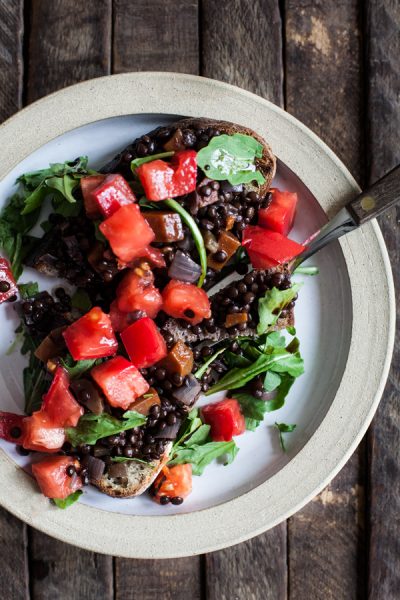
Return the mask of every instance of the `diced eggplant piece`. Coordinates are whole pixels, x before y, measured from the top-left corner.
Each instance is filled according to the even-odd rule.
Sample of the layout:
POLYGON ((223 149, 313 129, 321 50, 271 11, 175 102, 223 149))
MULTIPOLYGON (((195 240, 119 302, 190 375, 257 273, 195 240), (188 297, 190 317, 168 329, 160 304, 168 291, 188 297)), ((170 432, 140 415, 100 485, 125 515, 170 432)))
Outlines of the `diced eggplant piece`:
POLYGON ((170 375, 177 373, 183 377, 192 372, 194 362, 193 359, 193 352, 182 340, 178 340, 174 345, 165 358, 160 361, 159 365, 165 368, 170 375))
POLYGON ((176 439, 176 437, 180 428, 181 422, 181 420, 177 419, 177 421, 172 425, 168 425, 163 429, 158 429, 154 435, 155 439, 163 439, 172 440, 176 439))
POLYGON ((44 339, 36 349, 34 353, 36 357, 43 363, 47 363, 48 360, 53 358, 57 356, 62 352, 65 347, 65 341, 62 334, 66 327, 60 327, 50 332, 44 339))
POLYGON ((83 457, 81 462, 82 466, 88 469, 88 476, 90 481, 98 481, 103 476, 105 469, 105 463, 101 459, 93 457, 90 454, 83 457))
POLYGON ((110 465, 109 465, 107 469, 107 472, 110 477, 117 478, 123 478, 127 477, 128 472, 127 471, 127 467, 126 463, 114 463, 110 465))
POLYGON ((191 408, 195 403, 201 392, 201 388, 200 384, 196 378, 191 374, 185 377, 184 383, 179 387, 175 388, 172 393, 172 397, 180 404, 187 408, 191 408))
POLYGON ((241 312, 243 313, 239 313, 227 314, 225 322, 225 327, 228 328, 238 325, 238 324, 247 323, 248 318, 248 314, 245 312, 241 312))
POLYGON ((86 407, 95 414, 101 414, 104 410, 104 401, 100 393, 95 385, 87 379, 82 378, 74 380, 71 382, 70 386, 79 403, 86 407))
POLYGON ((207 263, 209 267, 217 271, 221 270, 235 253, 241 244, 237 237, 231 233, 227 231, 222 231, 219 236, 218 241, 218 248, 217 253, 208 256, 207 263), (224 252, 226 256, 224 260, 220 262, 215 259, 215 254, 220 252, 224 252))
POLYGON ((178 249, 168 271, 168 275, 170 279, 175 279, 189 283, 193 283, 197 282, 201 274, 201 267, 186 254, 178 249))
POLYGON ((197 186, 195 191, 192 192, 189 196, 189 206, 191 214, 197 214, 198 210, 203 207, 211 205, 219 201, 219 194, 218 190, 213 190, 209 184, 214 182, 210 179, 205 177, 197 186))
POLYGON ((138 398, 129 406, 129 410, 132 410, 146 416, 148 415, 152 406, 155 405, 161 406, 161 402, 159 396, 157 392, 154 388, 150 387, 148 391, 142 396, 138 398))
POLYGON ((183 134, 182 130, 178 128, 179 129, 176 129, 171 138, 164 144, 163 148, 167 151, 179 151, 187 149, 183 140, 183 134))
POLYGON ((181 218, 177 213, 164 211, 146 211, 142 213, 149 224, 155 235, 154 241, 157 243, 169 243, 184 240, 184 234, 181 218))

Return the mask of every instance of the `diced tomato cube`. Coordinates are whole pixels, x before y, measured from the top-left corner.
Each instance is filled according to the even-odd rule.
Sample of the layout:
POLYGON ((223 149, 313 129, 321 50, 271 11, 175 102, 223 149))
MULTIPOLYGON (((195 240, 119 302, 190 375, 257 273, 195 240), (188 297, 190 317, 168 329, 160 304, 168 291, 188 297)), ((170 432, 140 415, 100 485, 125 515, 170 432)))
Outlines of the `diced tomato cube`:
POLYGON ((121 338, 130 359, 133 364, 138 368, 146 368, 151 366, 162 359, 167 355, 167 348, 166 343, 155 323, 151 318, 146 317, 137 320, 121 333, 121 338))
POLYGON ((154 482, 153 487, 154 492, 153 499, 159 503, 162 497, 174 498, 176 497, 185 498, 192 492, 192 468, 191 464, 183 464, 170 467, 164 466, 154 482))
POLYGON ((23 425, 24 434, 22 444, 25 449, 33 450, 41 452, 51 453, 58 452, 62 447, 65 441, 65 435, 64 428, 54 424, 45 412, 41 411, 36 411, 29 417, 24 418, 23 425))
POLYGON ((25 416, 7 412, 0 412, 0 439, 16 443, 20 443, 23 436, 23 421, 25 416))
POLYGON ((78 490, 82 487, 82 482, 80 477, 75 474, 71 476, 66 473, 69 466, 78 466, 76 460, 68 456, 53 456, 45 459, 32 465, 32 471, 44 496, 54 499, 64 499, 74 492, 78 490))
POLYGON ((122 261, 128 263, 137 257, 140 257, 147 247, 154 239, 155 236, 153 231, 142 215, 137 204, 130 204, 121 207, 113 214, 100 224, 99 229, 109 242, 114 254, 122 261))
POLYGON ((146 270, 138 268, 128 272, 124 277, 118 287, 116 292, 117 304, 118 309, 126 313, 140 310, 145 312, 148 317, 155 318, 162 306, 162 297, 159 291, 154 285, 154 275, 150 269, 146 270))
POLYGON ((67 328, 63 333, 64 338, 68 349, 74 360, 79 360, 92 359, 110 356, 116 353, 118 346, 112 327, 110 317, 106 314, 98 307, 94 307, 90 311, 67 328))
POLYGON ((173 317, 183 319, 194 325, 198 324, 204 319, 210 318, 211 314, 210 302, 206 293, 203 289, 199 288, 192 284, 178 281, 179 280, 171 280, 164 289, 162 293, 163 305, 164 312, 173 317))
POLYGON ((204 422, 211 426, 210 433, 213 441, 230 441, 234 435, 238 435, 243 434, 246 428, 245 423, 245 419, 241 412, 239 403, 236 399, 231 398, 203 407, 201 411, 204 422))
POLYGON ((97 205, 100 212, 104 217, 109 217, 117 211, 122 206, 134 203, 137 200, 135 196, 126 180, 119 174, 110 174, 92 191, 92 196, 97 205))
POLYGON ((12 273, 10 263, 6 259, 0 258, 0 304, 6 301, 13 296, 17 294, 18 290, 15 280, 12 273))
POLYGON ((176 152, 170 163, 158 159, 144 164, 137 168, 137 173, 144 189, 146 196, 149 200, 156 201, 183 195, 191 192, 196 189, 197 168, 197 156, 195 151, 191 150, 183 150, 185 151, 176 152))
POLYGON ((303 252, 305 246, 287 238, 279 233, 257 226, 248 226, 243 230, 242 245, 246 248, 252 264, 254 268, 268 269, 288 262, 303 252))
POLYGON ((62 367, 58 367, 50 387, 47 393, 43 398, 43 403, 41 408, 41 412, 45 412, 52 421, 59 426, 64 427, 74 427, 84 412, 83 407, 77 402, 72 394, 69 390, 69 378, 66 372, 62 367))
POLYGON ((91 375, 96 383, 102 390, 111 406, 122 408, 126 410, 135 399, 147 392, 150 386, 133 364, 123 357, 118 356, 91 369, 91 375))
POLYGON ((260 226, 268 228, 281 234, 287 236, 291 229, 294 221, 298 198, 296 192, 281 191, 277 189, 271 189, 272 199, 268 207, 258 211, 258 223, 260 226))
POLYGON ((93 195, 93 191, 103 182, 106 177, 105 175, 94 175, 92 176, 85 177, 80 180, 80 184, 83 197, 85 211, 87 216, 91 219, 95 219, 100 218, 101 214, 99 208, 99 206, 95 199, 93 195))

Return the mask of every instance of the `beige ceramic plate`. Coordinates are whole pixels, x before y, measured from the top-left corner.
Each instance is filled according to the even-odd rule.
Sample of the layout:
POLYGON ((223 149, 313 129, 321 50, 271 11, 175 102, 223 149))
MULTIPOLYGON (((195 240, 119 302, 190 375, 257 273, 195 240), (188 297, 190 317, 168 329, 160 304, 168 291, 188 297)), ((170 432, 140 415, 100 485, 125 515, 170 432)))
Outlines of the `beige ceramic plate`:
MULTIPOLYGON (((314 258, 321 268, 321 276, 303 287, 298 308, 298 328, 306 360, 306 373, 291 393, 286 406, 277 416, 277 421, 298 422, 298 428, 288 441, 289 451, 285 457, 280 454, 267 427, 275 421, 274 414, 255 434, 248 432, 238 440, 241 449, 234 465, 210 467, 202 478, 196 478, 194 493, 182 507, 162 509, 144 498, 132 501, 112 500, 91 490, 85 493, 83 500, 66 511, 58 510, 39 494, 31 478, 14 464, 17 458, 9 444, 3 443, 0 455, 0 504, 31 525, 59 539, 99 552, 130 557, 157 558, 188 555, 213 550, 237 543, 266 530, 294 513, 327 484, 347 460, 363 435, 377 407, 388 372, 394 337, 394 292, 388 256, 378 227, 374 222, 314 258)), ((50 160, 73 158, 84 151, 101 159, 131 138, 131 132, 167 121, 174 115, 202 116, 233 121, 251 127, 265 137, 280 160, 277 183, 297 190, 300 195, 299 215, 295 231, 300 237, 325 221, 322 209, 331 216, 359 189, 346 169, 329 149, 303 125, 273 105, 258 97, 235 87, 199 77, 161 73, 137 73, 98 79, 65 89, 40 101, 17 114, 0 128, 0 146, 5 149, 0 166, 0 206, 10 188, 10 181, 26 166, 40 169, 50 160)), ((0 358, 1 411, 21 406, 18 358, 0 358)), ((5 339, 12 325, 11 308, 8 304, 7 313, 0 313, 0 327, 5 339)))

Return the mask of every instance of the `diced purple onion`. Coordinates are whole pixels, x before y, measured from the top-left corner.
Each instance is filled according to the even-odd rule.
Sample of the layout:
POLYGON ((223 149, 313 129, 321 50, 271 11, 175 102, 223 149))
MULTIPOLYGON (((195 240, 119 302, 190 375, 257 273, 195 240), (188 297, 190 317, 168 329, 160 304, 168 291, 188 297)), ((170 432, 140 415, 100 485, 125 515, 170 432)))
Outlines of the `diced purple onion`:
POLYGON ((176 437, 178 433, 181 423, 182 422, 178 419, 173 425, 168 425, 163 429, 158 430, 154 435, 155 439, 160 439, 175 440, 176 437))
POLYGON ((201 390, 200 384, 196 378, 191 374, 185 378, 183 385, 175 389, 172 393, 173 398, 178 402, 188 407, 192 407, 200 394, 201 390))
POLYGON ((90 455, 85 455, 84 460, 83 458, 82 463, 88 470, 89 481, 96 481, 100 480, 104 472, 105 468, 105 463, 101 460, 90 455))
POLYGON ((180 281, 191 283, 195 283, 199 278, 201 274, 201 267, 196 263, 188 256, 179 250, 178 249, 168 271, 168 276, 172 279, 176 279, 180 281))

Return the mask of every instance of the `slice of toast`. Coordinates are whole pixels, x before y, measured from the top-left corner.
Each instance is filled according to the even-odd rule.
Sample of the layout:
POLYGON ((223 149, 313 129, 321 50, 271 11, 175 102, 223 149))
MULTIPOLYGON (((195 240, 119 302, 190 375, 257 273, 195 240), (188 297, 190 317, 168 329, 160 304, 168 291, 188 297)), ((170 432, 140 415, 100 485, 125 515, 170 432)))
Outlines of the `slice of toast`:
MULTIPOLYGON (((131 176, 130 169, 130 159, 138 157, 137 150, 138 146, 143 144, 142 139, 144 137, 154 142, 155 146, 152 154, 165 151, 164 146, 172 136, 173 137, 177 130, 197 132, 211 130, 218 130, 222 134, 232 135, 236 133, 239 133, 251 136, 257 140, 263 147, 263 152, 262 157, 256 159, 256 165, 263 175, 266 181, 261 185, 257 187, 250 183, 243 185, 246 191, 256 190, 259 195, 263 197, 267 194, 276 170, 276 159, 270 147, 262 137, 251 129, 231 122, 204 118, 187 117, 179 120, 163 128, 158 128, 135 140, 117 155, 100 170, 104 173, 120 172, 124 175, 131 176), (170 136, 161 140, 158 138, 160 130, 170 130, 170 136)), ((204 142, 198 137, 197 142, 187 147, 191 149, 198 150, 204 146, 204 142)))
POLYGON ((117 498, 128 498, 138 496, 147 490, 156 478, 159 473, 168 461, 172 447, 172 442, 170 442, 161 458, 157 461, 153 461, 151 464, 147 465, 141 462, 131 461, 125 463, 127 472, 127 476, 123 478, 117 477, 110 477, 107 473, 102 476, 100 480, 91 481, 100 491, 110 496, 117 498))

